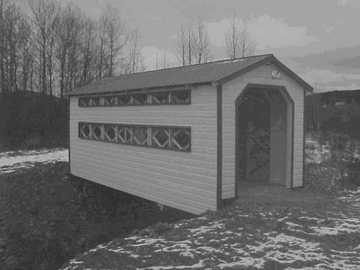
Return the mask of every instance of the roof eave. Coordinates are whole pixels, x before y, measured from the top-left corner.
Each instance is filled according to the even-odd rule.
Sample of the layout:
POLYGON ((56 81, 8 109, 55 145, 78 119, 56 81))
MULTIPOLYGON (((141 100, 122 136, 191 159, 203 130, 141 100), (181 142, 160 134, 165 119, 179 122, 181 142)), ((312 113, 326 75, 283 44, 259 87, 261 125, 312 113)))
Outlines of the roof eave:
POLYGON ((76 90, 73 91, 65 94, 65 96, 71 97, 72 96, 85 96, 92 95, 90 96, 104 95, 117 94, 121 93, 138 92, 146 92, 156 90, 172 89, 173 90, 177 88, 186 87, 191 87, 203 85, 208 85, 213 83, 213 81, 205 81, 203 82, 190 83, 171 85, 157 86, 142 88, 137 88, 121 90, 117 91, 97 92, 91 93, 87 92, 81 93, 77 93, 76 90))
POLYGON ((298 83, 302 85, 307 92, 312 93, 313 93, 314 90, 312 86, 309 84, 303 79, 293 71, 275 57, 273 56, 271 60, 273 64, 274 63, 277 64, 281 69, 287 73, 297 81, 298 83))

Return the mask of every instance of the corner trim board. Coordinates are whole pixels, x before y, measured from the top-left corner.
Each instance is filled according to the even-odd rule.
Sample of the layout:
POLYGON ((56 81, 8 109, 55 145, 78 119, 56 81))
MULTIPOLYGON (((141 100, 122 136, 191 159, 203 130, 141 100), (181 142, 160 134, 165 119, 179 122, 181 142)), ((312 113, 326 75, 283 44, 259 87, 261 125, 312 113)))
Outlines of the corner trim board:
POLYGON ((304 186, 305 176, 305 153, 306 135, 305 117, 305 102, 306 94, 304 90, 303 101, 303 147, 303 164, 302 181, 302 187, 304 186))
POLYGON ((222 85, 218 84, 216 90, 217 88, 217 209, 220 209, 222 206, 222 150, 223 152, 222 145, 222 124, 223 126, 222 120, 223 122, 222 115, 222 85))
POLYGON ((71 173, 71 139, 70 132, 71 126, 70 115, 71 111, 70 108, 71 102, 70 97, 66 97, 67 101, 67 129, 68 147, 68 159, 69 169, 69 173, 71 173))

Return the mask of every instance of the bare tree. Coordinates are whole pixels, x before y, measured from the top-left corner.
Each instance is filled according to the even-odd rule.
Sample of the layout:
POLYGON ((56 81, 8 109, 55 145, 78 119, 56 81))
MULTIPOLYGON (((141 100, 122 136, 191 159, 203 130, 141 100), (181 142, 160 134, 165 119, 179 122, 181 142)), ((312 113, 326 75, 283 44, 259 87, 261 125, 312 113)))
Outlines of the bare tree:
MULTIPOLYGON (((119 14, 117 9, 111 7, 108 9, 107 16, 106 32, 105 32, 108 42, 109 59, 108 68, 108 76, 110 77, 114 75, 114 67, 117 63, 118 58, 121 51, 128 42, 128 35, 126 31, 125 23, 120 19, 119 14)), ((135 31, 136 41, 139 38, 139 34, 137 30, 135 31)))
POLYGON ((191 26, 188 27, 187 36, 187 45, 188 53, 187 51, 188 59, 188 64, 192 64, 192 57, 194 53, 195 39, 193 30, 191 26))
POLYGON ((36 46, 39 55, 38 59, 39 71, 39 82, 40 92, 44 94, 48 93, 48 78, 47 65, 51 65, 48 63, 48 50, 51 45, 55 29, 54 30, 55 23, 54 23, 57 18, 58 14, 58 4, 53 0, 29 0, 29 4, 32 15, 33 25, 35 33, 35 38, 36 46))
POLYGON ((94 44, 96 39, 95 31, 96 27, 94 22, 90 19, 85 17, 82 22, 82 30, 83 28, 82 37, 82 41, 80 49, 81 54, 80 59, 82 67, 80 84, 84 84, 94 79, 94 72, 93 67, 95 60, 95 48, 94 44))
POLYGON ((26 19, 22 16, 19 29, 20 30, 19 35, 19 63, 21 66, 21 89, 25 92, 28 88, 28 83, 32 81, 32 76, 33 72, 32 72, 34 60, 33 57, 33 47, 31 37, 31 27, 26 19))
POLYGON ((256 45, 254 41, 251 38, 246 25, 245 25, 241 33, 241 56, 243 57, 250 56, 254 54, 256 49, 256 45))
POLYGON ((74 16, 71 21, 71 30, 69 33, 69 45, 67 58, 66 65, 66 91, 70 91, 74 88, 78 86, 81 78, 81 59, 80 61, 81 54, 80 52, 82 40, 82 32, 81 13, 79 9, 75 6, 74 16))
POLYGON ((242 23, 242 21, 234 15, 230 23, 228 31, 225 34, 225 40, 226 50, 227 56, 233 59, 239 57, 243 57, 248 56, 254 54, 256 46, 255 42, 251 40, 250 36, 247 30, 246 24, 242 23))
POLYGON ((167 55, 166 51, 164 51, 162 57, 162 68, 167 68, 169 67, 168 58, 167 60, 167 55))
POLYGON ((121 54, 129 40, 129 35, 125 23, 121 19, 119 15, 119 11, 115 8, 111 6, 107 6, 104 10, 99 20, 98 25, 98 61, 97 65, 98 73, 98 78, 109 77, 114 76, 115 68, 119 64, 119 59, 121 54))
POLYGON ((199 18, 197 25, 196 24, 195 39, 194 41, 195 45, 195 51, 196 59, 197 63, 204 63, 208 61, 209 60, 210 52, 210 48, 209 37, 207 31, 203 22, 199 18))
POLYGON ((27 17, 18 5, 7 0, 0 0, 0 92, 6 92, 17 91, 18 89, 29 90, 36 89, 44 94, 58 94, 62 96, 67 91, 96 79, 112 76, 118 73, 142 71, 144 68, 140 45, 140 35, 137 30, 130 33, 124 22, 115 8, 108 6, 97 21, 84 15, 78 7, 70 3, 64 4, 57 0, 28 0, 30 11, 27 17))
POLYGON ((187 26, 181 25, 180 29, 177 35, 177 56, 182 65, 192 64, 193 63, 193 59, 197 56, 196 53, 196 45, 197 47, 196 40, 196 34, 194 30, 194 27, 190 24, 187 26))
POLYGON ((127 73, 133 73, 141 71, 145 70, 144 69, 143 56, 142 56, 139 44, 140 38, 140 34, 138 30, 134 30, 130 35, 128 47, 129 48, 128 57, 127 63, 125 65, 124 72, 127 73))
POLYGON ((48 75, 47 73, 48 81, 48 92, 52 97, 53 93, 54 75, 54 67, 55 63, 54 61, 55 39, 56 38, 55 33, 59 20, 58 13, 51 22, 50 28, 51 30, 51 34, 49 37, 48 45, 47 50, 47 59, 46 64, 47 62, 48 75))
POLYGON ((17 76, 18 64, 17 51, 19 47, 19 39, 20 37, 19 26, 21 22, 21 15, 19 10, 14 4, 10 4, 7 8, 5 14, 5 30, 6 28, 5 35, 5 45, 6 55, 5 62, 6 60, 7 83, 8 91, 13 92, 17 90, 17 76))
POLYGON ((73 29, 77 15, 74 10, 73 6, 69 4, 65 8, 60 11, 59 22, 56 28, 56 57, 58 61, 59 65, 60 96, 62 97, 64 93, 66 86, 67 68, 67 64, 69 57, 69 52, 71 45, 71 38, 73 29))
POLYGON ((7 93, 16 91, 22 86, 20 82, 24 79, 24 75, 26 72, 25 58, 27 58, 30 52, 28 49, 29 45, 31 32, 26 19, 20 8, 13 3, 10 3, 6 1, 0 1, 0 50, 1 48, 0 57, 0 80, 1 92, 7 93))
POLYGON ((96 77, 97 79, 101 79, 104 77, 103 72, 104 74, 105 64, 105 54, 106 56, 105 47, 105 41, 106 43, 105 36, 105 31, 106 17, 102 16, 99 20, 97 24, 97 53, 96 51, 97 59, 96 65, 97 73, 96 77))
POLYGON ((187 42, 187 37, 186 32, 183 25, 181 25, 179 32, 177 35, 177 56, 180 63, 181 61, 182 66, 185 66, 186 64, 186 60, 187 42))
POLYGON ((4 0, 0 0, 0 68, 1 92, 5 92, 5 62, 4 64, 5 58, 5 47, 4 20, 4 13, 5 5, 4 0))

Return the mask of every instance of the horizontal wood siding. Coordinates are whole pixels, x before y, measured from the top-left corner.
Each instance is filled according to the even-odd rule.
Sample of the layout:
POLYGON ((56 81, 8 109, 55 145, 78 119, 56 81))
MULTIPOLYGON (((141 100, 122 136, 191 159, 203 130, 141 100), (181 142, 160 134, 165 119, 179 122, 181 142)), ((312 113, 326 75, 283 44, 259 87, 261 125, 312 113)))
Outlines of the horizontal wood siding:
POLYGON ((216 210, 217 143, 216 98, 216 87, 203 86, 192 90, 191 105, 132 106, 128 107, 102 107, 78 108, 78 97, 70 97, 70 127, 71 173, 80 177, 109 186, 116 189, 173 207, 197 214, 209 210, 216 210), (127 145, 116 144, 85 140, 78 138, 78 125, 80 121, 89 122, 171 126, 191 126, 191 152, 183 152, 127 145))
POLYGON ((223 85, 223 146, 222 199, 234 198, 235 194, 235 100, 241 93, 248 84, 259 84, 284 86, 295 103, 294 108, 294 149, 293 172, 293 186, 296 187, 302 186, 303 182, 303 124, 304 94, 304 89, 296 82, 282 72, 279 79, 273 79, 271 75, 272 71, 279 69, 273 65, 263 65, 233 80, 228 82, 223 85))

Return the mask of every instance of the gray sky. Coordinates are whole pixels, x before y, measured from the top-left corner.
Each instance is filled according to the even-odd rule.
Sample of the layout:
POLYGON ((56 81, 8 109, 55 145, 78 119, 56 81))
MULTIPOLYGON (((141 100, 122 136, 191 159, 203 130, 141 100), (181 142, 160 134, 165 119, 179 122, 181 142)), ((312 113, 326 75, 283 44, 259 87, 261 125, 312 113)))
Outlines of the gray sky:
MULTIPOLYGON (((354 33, 359 32, 356 26, 360 26, 360 0, 354 0, 257 0, 122 0, 71 0, 86 13, 91 16, 96 17, 107 4, 117 7, 121 15, 127 22, 130 27, 137 27, 141 33, 142 37, 143 53, 146 59, 146 65, 154 64, 156 55, 166 53, 169 62, 175 58, 175 50, 176 34, 181 24, 193 22, 200 18, 206 24, 212 46, 212 53, 214 58, 225 58, 224 39, 224 34, 234 13, 246 23, 250 34, 257 44, 257 53, 273 53, 278 57, 304 76, 312 83, 320 78, 311 78, 306 73, 313 75, 312 67, 297 63, 294 57, 301 57, 315 53, 360 45, 360 36, 354 33)), ((322 70, 321 76, 332 76, 322 70)), ((17 0, 23 2, 27 0, 17 0)))
POLYGON ((174 42, 173 38, 181 24, 190 22, 201 18, 208 26, 208 30, 214 46, 223 46, 224 40, 224 31, 234 13, 247 22, 249 30, 256 40, 260 49, 272 50, 281 48, 282 54, 287 55, 303 55, 311 52, 360 44, 359 36, 354 35, 355 26, 360 24, 360 0, 305 0, 301 1, 285 0, 195 0, 72 0, 88 14, 95 16, 99 13, 102 7, 108 4, 118 7, 121 14, 128 21, 129 25, 134 25, 141 31, 144 45, 156 47, 162 49, 171 49, 174 42))

